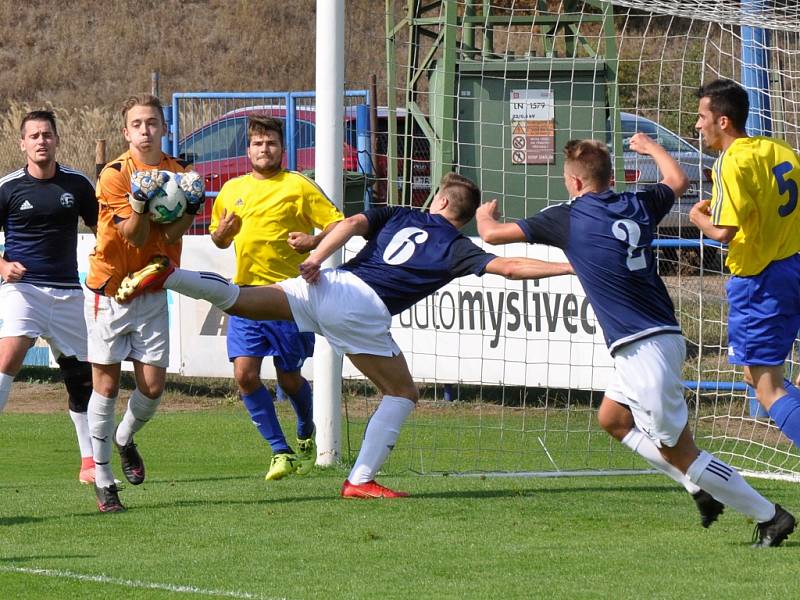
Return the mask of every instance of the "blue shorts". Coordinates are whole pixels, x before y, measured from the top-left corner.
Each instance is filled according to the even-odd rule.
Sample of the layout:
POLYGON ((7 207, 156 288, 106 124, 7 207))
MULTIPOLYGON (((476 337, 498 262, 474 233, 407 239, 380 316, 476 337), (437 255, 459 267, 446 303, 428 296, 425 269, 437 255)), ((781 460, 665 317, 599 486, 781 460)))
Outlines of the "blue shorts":
POLYGON ((793 343, 800 328, 800 255, 794 255, 784 259, 772 262, 758 275, 746 277, 732 276, 726 285, 727 295, 730 307, 728 324, 729 360, 730 364, 761 366, 775 366, 782 365, 791 351, 793 343))
POLYGON ((294 321, 260 321, 234 316, 230 316, 227 333, 227 348, 228 356, 231 361, 240 356, 255 357, 273 356, 275 366, 286 372, 292 372, 300 369, 305 359, 313 355, 315 340, 314 333, 300 333, 294 321))

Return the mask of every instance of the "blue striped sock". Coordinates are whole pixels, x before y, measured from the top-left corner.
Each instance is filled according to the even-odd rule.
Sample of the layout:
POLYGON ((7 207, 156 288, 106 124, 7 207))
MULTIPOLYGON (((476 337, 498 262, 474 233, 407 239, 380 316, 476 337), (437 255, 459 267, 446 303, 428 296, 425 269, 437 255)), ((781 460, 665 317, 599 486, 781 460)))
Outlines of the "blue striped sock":
POLYGON ((291 452, 281 428, 275 409, 272 396, 263 385, 251 394, 241 394, 242 400, 253 422, 263 437, 270 445, 274 454, 291 452))
POLYGON ((314 431, 313 414, 313 404, 312 391, 310 385, 307 380, 303 379, 303 383, 298 392, 290 397, 291 402, 297 415, 297 437, 301 439, 306 439, 312 436, 314 431))

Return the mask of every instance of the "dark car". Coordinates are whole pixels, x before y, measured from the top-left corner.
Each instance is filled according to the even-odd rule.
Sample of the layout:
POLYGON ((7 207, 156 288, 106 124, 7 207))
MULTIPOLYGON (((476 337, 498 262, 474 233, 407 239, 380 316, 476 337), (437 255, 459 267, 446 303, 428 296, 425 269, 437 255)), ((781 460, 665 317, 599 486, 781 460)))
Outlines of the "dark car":
POLYGON ((620 112, 621 117, 625 178, 631 190, 639 190, 660 182, 661 176, 655 163, 650 157, 637 154, 629 148, 629 140, 637 132, 645 133, 665 148, 668 153, 675 158, 689 179, 689 187, 682 197, 678 199, 671 212, 664 217, 658 227, 663 232, 686 237, 697 237, 698 230, 689 222, 688 213, 692 206, 701 198, 710 198, 711 190, 711 171, 715 158, 700 151, 694 146, 670 130, 647 118, 626 112, 620 112))

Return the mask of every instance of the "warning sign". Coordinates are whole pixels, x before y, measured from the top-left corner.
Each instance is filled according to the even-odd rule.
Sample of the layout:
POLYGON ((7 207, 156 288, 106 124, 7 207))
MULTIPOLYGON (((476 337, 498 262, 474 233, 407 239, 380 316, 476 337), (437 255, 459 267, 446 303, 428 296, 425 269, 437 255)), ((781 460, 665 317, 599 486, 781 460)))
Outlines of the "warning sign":
POLYGON ((512 90, 510 100, 510 118, 511 126, 512 164, 551 164, 555 159, 554 150, 554 102, 552 90, 512 90))

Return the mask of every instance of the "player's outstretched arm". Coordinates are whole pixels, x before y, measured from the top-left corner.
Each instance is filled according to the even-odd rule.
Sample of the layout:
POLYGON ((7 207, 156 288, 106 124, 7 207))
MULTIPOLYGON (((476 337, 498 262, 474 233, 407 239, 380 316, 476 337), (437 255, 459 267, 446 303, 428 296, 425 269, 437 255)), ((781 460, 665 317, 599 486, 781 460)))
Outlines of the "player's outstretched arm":
POLYGON ((497 206, 497 200, 493 199, 479 207, 476 212, 476 218, 478 233, 482 240, 488 243, 495 245, 526 241, 525 235, 521 228, 515 223, 500 223, 498 220, 499 212, 497 206))
POLYGON ((188 231, 192 224, 195 217, 195 214, 184 213, 181 217, 174 222, 162 225, 162 232, 167 243, 173 244, 178 242, 184 234, 188 231))
POLYGON ((211 240, 218 248, 223 249, 228 248, 233 241, 236 235, 240 232, 242 224, 241 218, 233 211, 228 212, 227 209, 223 208, 216 228, 211 234, 211 240))
POLYGON ((485 272, 502 276, 508 279, 538 279, 562 275, 575 274, 571 264, 567 262, 551 262, 521 257, 496 257, 487 264, 485 272))
POLYGON ((0 257, 0 275, 5 282, 12 283, 19 281, 24 275, 27 269, 21 263, 13 261, 7 261, 0 257))
POLYGON ((306 253, 317 248, 323 239, 337 226, 340 220, 330 224, 323 230, 319 233, 315 235, 302 232, 290 232, 287 240, 290 247, 300 254, 306 253))
POLYGON ((136 247, 142 247, 145 243, 149 235, 150 229, 150 222, 147 215, 138 213, 134 209, 129 218, 118 222, 116 225, 121 235, 132 245, 136 247))
POLYGON ((356 235, 366 235, 369 230, 369 222, 363 213, 348 218, 335 224, 331 230, 321 241, 314 252, 299 267, 301 276, 310 283, 318 281, 320 268, 323 262, 337 250, 345 245, 350 238, 356 235))
POLYGON ((688 178, 676 160, 661 146, 644 133, 639 132, 630 137, 630 148, 639 154, 651 156, 661 172, 663 177, 660 183, 666 185, 672 189, 676 197, 680 196, 688 189, 689 183, 688 178))
POLYGON ((689 216, 690 221, 700 229, 706 237, 724 243, 728 243, 735 235, 739 228, 728 226, 717 226, 713 224, 711 217, 710 202, 707 200, 701 200, 690 209, 689 216))

